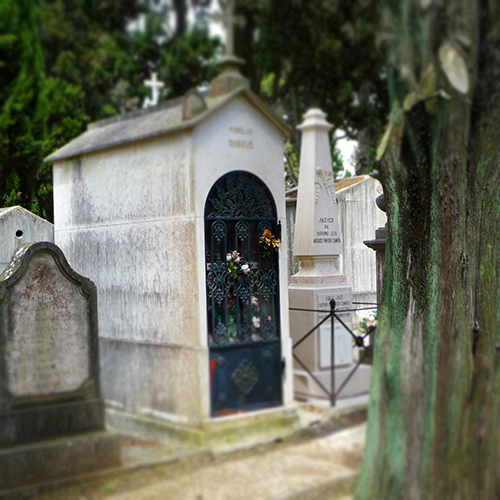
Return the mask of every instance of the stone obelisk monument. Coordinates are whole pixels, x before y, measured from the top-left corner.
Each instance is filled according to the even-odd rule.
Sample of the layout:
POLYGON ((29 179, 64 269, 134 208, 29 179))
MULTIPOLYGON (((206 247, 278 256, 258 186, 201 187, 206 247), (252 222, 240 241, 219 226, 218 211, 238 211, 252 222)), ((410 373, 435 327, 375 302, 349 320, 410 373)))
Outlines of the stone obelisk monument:
MULTIPOLYGON (((352 312, 345 311, 352 308, 352 288, 348 285, 347 277, 338 271, 338 261, 342 248, 331 156, 331 152, 328 132, 333 127, 325 119, 326 115, 320 109, 312 108, 304 116, 304 122, 298 127, 302 133, 298 195, 296 216, 294 252, 301 264, 300 272, 291 277, 289 288, 290 308, 308 309, 330 311, 330 299, 335 299, 337 315, 351 328, 352 322, 352 312)), ((327 389, 331 390, 331 321, 327 321, 293 351, 302 362, 321 382, 327 389)), ((339 387, 348 375, 352 359, 352 337, 340 322, 335 321, 335 387, 339 387)), ((302 366, 295 361, 294 368, 294 386, 296 397, 313 402, 328 397, 302 366)), ((294 344, 325 317, 327 313, 296 311, 290 311, 291 336, 294 344)))

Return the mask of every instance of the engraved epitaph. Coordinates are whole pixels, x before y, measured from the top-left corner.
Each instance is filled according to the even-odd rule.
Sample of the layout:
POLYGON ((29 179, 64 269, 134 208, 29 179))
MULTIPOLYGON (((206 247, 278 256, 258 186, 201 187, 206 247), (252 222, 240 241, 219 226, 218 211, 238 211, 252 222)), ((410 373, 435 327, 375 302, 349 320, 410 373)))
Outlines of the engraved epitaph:
MULTIPOLYGON (((88 279, 77 274, 69 266, 58 246, 48 242, 24 244, 17 249, 9 265, 0 278, 0 425, 2 421, 2 412, 33 406, 61 404, 67 401, 99 401, 99 378, 97 333, 97 302, 95 285, 88 279)), ((6 438, 0 430, 0 448, 6 438)), ((102 426, 102 416, 96 419, 97 427, 102 426)))
POLYGON ((16 397, 48 395, 74 391, 80 388, 89 377, 89 340, 90 326, 88 320, 88 301, 80 292, 79 286, 65 278, 61 279, 61 274, 51 254, 46 252, 40 252, 32 257, 31 264, 24 275, 12 289, 6 304, 9 309, 9 320, 8 335, 5 341, 5 357, 7 389, 16 397))
POLYGON ((99 396, 99 372, 96 287, 90 280, 79 275, 70 268, 61 250, 51 242, 26 243, 16 250, 9 265, 0 277, 0 497, 2 490, 29 484, 48 481, 120 465, 120 440, 118 435, 105 431, 103 402, 99 396))
POLYGON ((295 232, 301 237, 295 239, 294 254, 299 257, 330 256, 338 256, 342 250, 338 217, 338 211, 333 174, 328 133, 332 126, 325 119, 326 115, 320 109, 310 109, 304 116, 305 122, 298 127, 303 133, 300 166, 301 172, 299 183, 295 232))

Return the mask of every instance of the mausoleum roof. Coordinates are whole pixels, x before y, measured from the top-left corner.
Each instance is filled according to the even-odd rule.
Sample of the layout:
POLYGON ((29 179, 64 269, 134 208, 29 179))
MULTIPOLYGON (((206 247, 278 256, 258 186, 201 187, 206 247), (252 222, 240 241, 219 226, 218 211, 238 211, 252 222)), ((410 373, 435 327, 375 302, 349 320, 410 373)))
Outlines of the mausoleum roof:
POLYGON ((191 128, 197 125, 237 96, 241 96, 245 98, 256 108, 285 136, 291 136, 291 131, 274 112, 269 109, 259 98, 243 85, 229 93, 215 97, 207 95, 203 96, 196 92, 187 94, 183 97, 164 102, 152 107, 123 114, 89 124, 87 131, 46 158, 45 162, 60 160, 136 141, 191 128), (196 101, 186 107, 186 101, 193 93, 196 101), (197 106, 197 115, 191 112, 197 106))
POLYGON ((24 207, 18 205, 16 206, 7 207, 3 208, 0 208, 0 219, 7 217, 14 217, 18 218, 22 217, 37 220, 47 224, 52 225, 50 222, 24 208, 24 207))
MULTIPOLYGON (((342 190, 348 188, 365 180, 371 177, 367 175, 361 175, 340 179, 335 181, 335 192, 337 193, 342 190)), ((286 192, 286 202, 296 202, 298 195, 298 188, 294 187, 286 192)))

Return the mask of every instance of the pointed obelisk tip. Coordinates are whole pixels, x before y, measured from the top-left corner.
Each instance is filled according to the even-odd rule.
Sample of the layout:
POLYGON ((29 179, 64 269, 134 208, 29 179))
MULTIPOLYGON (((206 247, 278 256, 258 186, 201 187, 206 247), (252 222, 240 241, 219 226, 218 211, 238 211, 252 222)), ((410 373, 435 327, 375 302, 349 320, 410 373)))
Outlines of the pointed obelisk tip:
POLYGON ((326 114, 321 109, 317 108, 311 108, 303 115, 304 121, 296 127, 303 132, 310 129, 323 130, 331 130, 333 127, 333 125, 326 121, 326 114))

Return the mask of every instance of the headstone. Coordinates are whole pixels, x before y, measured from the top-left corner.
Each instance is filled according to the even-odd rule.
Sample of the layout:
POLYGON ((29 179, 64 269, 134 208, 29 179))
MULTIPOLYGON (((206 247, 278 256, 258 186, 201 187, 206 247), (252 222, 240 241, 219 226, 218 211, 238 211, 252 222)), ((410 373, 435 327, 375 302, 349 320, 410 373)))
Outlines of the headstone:
POLYGON ((45 241, 54 242, 54 229, 53 224, 39 217, 27 210, 19 206, 14 206, 0 209, 0 274, 7 267, 15 250, 20 246, 28 242, 34 242, 45 241))
POLYGON ((90 280, 79 275, 70 268, 60 249, 51 242, 26 243, 19 247, 0 280, 0 490, 38 483, 119 465, 119 441, 116 435, 105 431, 103 402, 100 397, 97 316, 97 296, 95 286, 90 280))
MULTIPOLYGON (((54 162, 54 202, 56 240, 79 273, 92 276, 98 286, 100 302, 99 316, 103 390, 109 423, 119 429, 146 433, 151 432, 201 441, 222 435, 229 427, 242 434, 246 424, 264 428, 263 420, 274 426, 272 420, 296 422, 291 374, 282 368, 292 366, 288 318, 287 269, 286 251, 259 252, 260 238, 266 229, 279 238, 280 222, 285 225, 283 169, 283 138, 291 132, 248 88, 237 70, 226 58, 225 69, 207 93, 190 92, 186 97, 93 124, 85 133, 48 158, 54 162)), ((282 230, 282 248, 286 249, 286 231, 282 230)))
MULTIPOLYGON (((294 243, 294 253, 300 261, 300 271, 291 277, 289 288, 290 307, 294 309, 309 309, 317 312, 291 311, 291 335, 295 344, 328 314, 331 300, 335 299, 337 315, 347 327, 352 328, 352 288, 348 285, 347 277, 338 271, 338 259, 342 251, 341 235, 331 160, 330 144, 328 134, 331 126, 325 119, 326 115, 320 110, 314 108, 305 113, 303 124, 298 127, 302 132, 300 169, 294 243)), ((302 399, 314 401, 318 398, 329 399, 307 370, 311 372, 331 392, 331 370, 335 368, 335 391, 349 375, 353 363, 352 336, 339 320, 334 323, 335 354, 332 368, 331 349, 331 324, 328 320, 293 351, 303 364, 294 361, 294 393, 302 399)), ((358 380, 363 375, 358 371, 343 395, 360 391, 358 380)))

